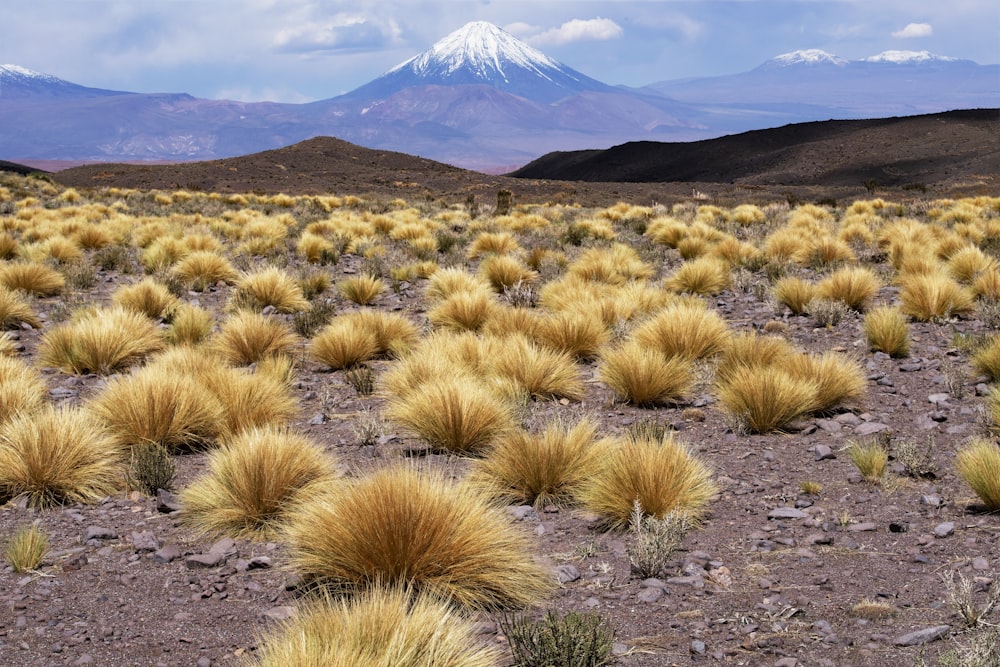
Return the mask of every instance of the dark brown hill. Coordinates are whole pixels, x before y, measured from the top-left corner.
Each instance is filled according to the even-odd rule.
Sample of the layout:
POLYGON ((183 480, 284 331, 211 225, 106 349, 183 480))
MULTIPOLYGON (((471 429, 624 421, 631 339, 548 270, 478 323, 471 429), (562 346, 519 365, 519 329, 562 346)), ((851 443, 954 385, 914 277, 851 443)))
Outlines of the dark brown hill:
POLYGON ((687 143, 633 142, 603 150, 550 153, 510 174, 519 178, 612 182, 707 182, 752 185, 800 185, 857 186, 866 182, 887 186, 954 184, 982 177, 1000 177, 1000 109, 978 109, 887 119, 810 122, 687 143))
POLYGON ((31 173, 35 173, 43 171, 26 165, 3 160, 0 160, 0 172, 10 172, 22 175, 27 175, 31 173))

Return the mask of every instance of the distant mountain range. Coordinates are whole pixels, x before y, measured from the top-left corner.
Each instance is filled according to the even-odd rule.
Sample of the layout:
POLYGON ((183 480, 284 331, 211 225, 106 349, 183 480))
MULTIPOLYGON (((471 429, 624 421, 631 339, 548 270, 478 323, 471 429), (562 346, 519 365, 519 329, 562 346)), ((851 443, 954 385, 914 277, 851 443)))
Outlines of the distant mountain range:
POLYGON ((797 122, 913 114, 964 108, 1000 106, 1000 65, 985 65, 918 52, 888 52, 860 61, 848 61, 818 50, 781 55, 750 71, 729 76, 662 82, 638 89, 611 86, 584 75, 548 57, 491 24, 476 21, 445 37, 429 49, 346 95, 307 104, 253 103, 198 99, 186 94, 142 94, 89 88, 14 66, 0 66, 0 158, 23 162, 47 160, 81 161, 200 160, 243 155, 288 145, 316 136, 334 136, 370 148, 398 151, 472 169, 497 171, 520 166, 548 152, 607 147, 635 140, 690 141, 797 122))

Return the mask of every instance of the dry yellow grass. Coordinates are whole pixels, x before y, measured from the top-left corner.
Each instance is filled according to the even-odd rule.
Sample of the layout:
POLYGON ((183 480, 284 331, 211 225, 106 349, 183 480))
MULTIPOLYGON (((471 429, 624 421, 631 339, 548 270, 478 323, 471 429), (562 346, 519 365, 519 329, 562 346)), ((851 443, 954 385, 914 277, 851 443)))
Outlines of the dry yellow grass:
POLYGON ((567 269, 568 274, 585 280, 617 285, 631 281, 649 279, 653 274, 653 268, 641 259, 634 249, 624 244, 616 243, 607 248, 591 248, 583 252, 567 269))
POLYGON ((602 346, 610 340, 610 332, 603 321, 582 309, 571 309, 571 310, 553 313, 543 317, 536 332, 537 341, 552 349, 569 354, 577 359, 585 360, 595 357, 602 346))
POLYGON ((870 350, 883 352, 893 357, 906 357, 909 352, 909 325, 905 317, 898 307, 883 306, 871 310, 864 316, 863 327, 870 350))
POLYGON ((733 420, 735 429, 758 433, 766 433, 780 429, 792 421, 816 409, 816 399, 819 388, 814 380, 797 377, 775 366, 764 366, 760 367, 742 366, 734 369, 726 379, 717 385, 717 394, 722 405, 733 420))
POLYGON ((483 291, 462 291, 453 294, 441 301, 427 312, 428 319, 434 326, 457 331, 477 331, 484 326, 498 307, 494 293, 483 291))
POLYGON ((532 284, 538 279, 538 273, 525 266, 518 258, 508 255, 495 255, 486 258, 479 265, 479 274, 496 292, 501 293, 506 289, 519 285, 532 284))
POLYGON ((816 297, 839 301, 856 311, 864 311, 871 300, 877 293, 881 286, 879 280, 871 270, 865 267, 849 266, 838 270, 818 283, 816 290, 816 297))
POLYGON ((404 353, 415 345, 419 339, 419 331, 416 325, 405 316, 399 313, 369 309, 348 313, 338 318, 350 323, 350 325, 370 332, 375 336, 378 356, 396 357, 404 353))
POLYGON ((371 331, 355 326, 348 320, 338 318, 333 320, 316 334, 309 344, 309 354, 314 358, 333 370, 350 368, 373 358, 379 351, 375 336, 371 331))
POLYGON ((997 266, 996 260, 975 246, 971 245, 961 248, 950 255, 945 265, 946 270, 950 276, 959 282, 967 285, 973 283, 978 275, 986 271, 995 270, 997 266))
POLYGON ((182 519, 197 532, 245 537, 270 538, 276 535, 290 504, 301 498, 305 499, 317 485, 332 482, 337 476, 334 459, 317 444, 304 436, 283 429, 266 427, 245 430, 225 440, 209 454, 207 472, 184 489, 179 496, 183 507, 182 519))
POLYGON ((210 286, 221 282, 228 285, 234 284, 239 279, 239 273, 228 259, 214 251, 204 250, 197 250, 188 254, 174 265, 172 269, 173 275, 186 285, 197 291, 203 291, 210 286))
POLYGON ((352 302, 359 305, 369 305, 383 293, 386 287, 384 282, 380 279, 374 276, 368 275, 361 275, 342 280, 337 286, 340 293, 343 297, 352 302))
POLYGON ((501 658, 499 648, 484 645, 476 636, 476 627, 471 620, 446 603, 427 595, 416 595, 401 586, 377 586, 355 597, 322 600, 300 609, 294 618, 269 631, 262 639, 258 655, 244 664, 248 667, 497 667, 501 658))
POLYGON ((836 352, 827 352, 820 354, 797 354, 779 359, 777 363, 780 368, 788 372, 795 378, 813 382, 816 386, 815 405, 811 411, 826 411, 846 401, 857 399, 863 396, 866 386, 864 373, 859 363, 855 360, 836 352))
POLYGON ((33 328, 37 329, 41 327, 41 323, 33 309, 19 296, 17 292, 6 288, 0 288, 0 328, 9 330, 18 329, 21 324, 27 324, 33 328))
POLYGON ((65 287, 65 280, 62 274, 42 264, 35 262, 11 262, 0 267, 0 284, 12 290, 19 290, 35 296, 44 297, 59 295, 65 287))
POLYGON ((469 273, 462 268, 454 267, 438 269, 430 276, 424 295, 429 306, 450 297, 459 292, 488 292, 490 287, 489 283, 478 276, 469 273))
POLYGON ((0 355, 0 424, 18 414, 29 414, 40 408, 43 404, 48 392, 48 387, 39 373, 18 359, 0 355))
POLYGON ((693 360, 711 357, 723 351, 729 342, 730 332, 725 320, 715 311, 700 305, 689 303, 678 303, 669 306, 640 324, 633 332, 633 338, 646 347, 657 350, 668 357, 678 356, 693 360))
POLYGON ((1000 509, 1000 449, 995 442, 984 438, 975 438, 962 446, 956 454, 955 461, 956 468, 959 474, 969 485, 989 510, 994 511, 1000 509))
POLYGON ((727 381, 738 368, 757 368, 775 364, 781 359, 798 354, 793 346, 785 339, 777 336, 769 336, 759 335, 753 331, 734 334, 720 358, 716 370, 716 381, 721 382, 727 381))
POLYGON ((338 484, 336 489, 296 505, 290 513, 287 534, 290 568, 334 589, 357 593, 381 585, 410 585, 413 589, 468 609, 502 609, 523 607, 537 602, 552 589, 552 577, 532 561, 527 537, 512 526, 502 510, 471 484, 446 482, 441 474, 421 473, 412 468, 398 466, 379 470, 357 480, 338 484))
POLYGON ((975 295, 981 299, 989 301, 1000 301, 1000 269, 992 268, 978 274, 973 282, 972 288, 975 295))
POLYGON ((585 390, 580 370, 571 355, 543 347, 522 336, 509 336, 499 350, 486 361, 491 373, 512 382, 521 390, 538 399, 553 399, 564 398, 575 401, 583 398, 585 390))
POLYGON ((476 462, 469 480, 485 488, 490 494, 508 503, 532 504, 539 509, 549 504, 562 505, 572 502, 579 485, 597 473, 602 464, 595 446, 597 423, 586 417, 572 426, 557 420, 550 422, 541 433, 532 433, 518 429, 492 447, 484 458, 476 462))
POLYGON ((47 406, 36 412, 15 415, 0 427, 0 500, 24 496, 30 507, 46 507, 61 503, 90 502, 113 493, 119 486, 123 469, 122 452, 114 441, 88 413, 79 409, 47 406))
POLYGON ((246 310, 241 310, 229 316, 222 324, 219 331, 211 340, 211 348, 228 363, 235 366, 244 366, 259 362, 269 356, 290 354, 295 346, 299 343, 299 339, 285 323, 279 319, 246 310))
POLYGON ((988 376, 991 381, 995 381, 1000 380, 1000 335, 994 335, 987 344, 975 352, 972 358, 972 362, 976 369, 988 376))
POLYGON ((808 311, 809 304, 817 295, 816 286, 809 281, 796 277, 789 276, 780 279, 774 284, 773 294, 776 301, 787 307, 793 314, 802 315, 808 311))
POLYGON ((88 309, 79 313, 69 322, 49 330, 43 335, 38 351, 38 356, 42 364, 58 368, 66 372, 77 374, 95 373, 108 374, 129 366, 165 346, 163 334, 151 320, 139 313, 120 307, 105 309, 88 309))
POLYGON ((466 257, 471 260, 478 259, 490 255, 510 254, 520 251, 521 247, 515 236, 508 232, 481 232, 469 245, 466 252, 466 257))
POLYGON ((232 298, 233 303, 259 310, 272 305, 278 312, 287 313, 306 311, 310 309, 310 304, 304 297, 298 284, 291 276, 279 269, 272 267, 244 275, 236 283, 236 291, 232 298))
POLYGON ((927 274, 908 274, 900 277, 900 308, 903 313, 919 321, 934 321, 972 313, 976 307, 973 293, 943 273, 936 272, 927 274))
POLYGON ((645 515, 661 518, 668 513, 680 514, 695 519, 701 516, 717 490, 708 467, 681 442, 669 434, 661 439, 648 435, 625 437, 601 441, 599 455, 602 462, 597 472, 581 485, 577 496, 583 506, 600 516, 608 527, 620 529, 628 525, 636 502, 645 515))
POLYGON ((198 306, 186 303, 182 303, 174 309, 170 325, 165 332, 165 336, 168 342, 175 345, 197 345, 208 339, 214 324, 214 316, 210 311, 198 306))
POLYGON ((615 348, 602 351, 598 377, 614 391, 618 400, 641 406, 652 406, 665 404, 686 397, 694 386, 694 373, 690 361, 682 357, 666 357, 658 350, 649 348, 635 341, 629 341, 615 348))
POLYGON ((162 284, 151 278, 146 278, 138 283, 117 288, 112 295, 112 300, 115 305, 140 314, 155 320, 170 318, 179 303, 178 299, 162 284))
POLYGON ((33 572, 41 565, 49 550, 49 542, 47 534, 41 529, 37 521, 29 526, 24 526, 15 531, 5 540, 2 550, 3 557, 16 573, 33 572))
POLYGON ((712 257, 703 257, 683 263, 665 283, 665 288, 674 292, 701 295, 715 295, 728 287, 731 281, 730 266, 726 261, 712 257))

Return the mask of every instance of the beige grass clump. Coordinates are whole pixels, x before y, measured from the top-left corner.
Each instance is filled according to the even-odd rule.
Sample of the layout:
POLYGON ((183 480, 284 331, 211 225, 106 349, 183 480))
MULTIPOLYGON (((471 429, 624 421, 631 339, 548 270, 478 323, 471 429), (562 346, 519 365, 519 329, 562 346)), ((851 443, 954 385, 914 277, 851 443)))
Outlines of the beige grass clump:
MULTIPOLYGON (((262 372, 263 368, 256 373, 251 373, 238 369, 228 369, 228 374, 220 373, 204 376, 200 379, 219 402, 223 409, 220 436, 230 436, 252 428, 275 427, 285 427, 298 412, 299 404, 291 392, 288 384, 277 377, 262 372)), ((262 368, 267 365, 266 361, 261 363, 262 368)))
POLYGON ((975 310, 974 294, 968 289, 960 285, 946 274, 936 272, 927 274, 910 274, 900 277, 900 308, 903 313, 919 321, 935 321, 968 314, 975 310))
POLYGON ((126 449, 140 443, 158 443, 172 452, 208 445, 221 433, 224 416, 223 407, 217 398, 203 386, 183 374, 154 365, 110 380, 101 392, 89 402, 86 407, 105 423, 111 435, 120 448, 126 449))
POLYGON ((203 291, 210 286, 221 282, 232 286, 239 278, 239 273, 228 259, 215 251, 199 250, 189 253, 172 267, 172 274, 184 284, 197 291, 203 291))
POLYGON ((863 371, 858 361, 836 352, 826 352, 818 355, 808 354, 797 354, 777 360, 779 367, 800 379, 810 380, 816 384, 815 406, 812 411, 819 412, 827 411, 846 401, 857 399, 864 395, 866 385, 863 371))
POLYGON ((361 275, 341 280, 337 286, 341 295, 349 301, 362 306, 369 305, 385 291, 386 285, 381 279, 371 275, 361 275))
POLYGON ((600 454, 601 464, 597 472, 581 485, 577 496, 584 507, 600 516, 608 527, 618 529, 627 527, 637 502, 645 515, 661 518, 669 513, 685 515, 693 519, 700 517, 717 490, 708 467, 683 443, 669 433, 661 439, 649 434, 602 441, 600 454))
POLYGON ((427 312, 428 319, 434 326, 459 331, 477 331, 484 326, 498 307, 495 296, 490 292, 481 291, 467 292, 463 291, 455 293, 440 302, 427 312))
POLYGON ((106 309, 87 309, 79 313, 67 323, 49 330, 43 336, 37 353, 42 364, 58 368, 68 373, 79 374, 93 373, 109 374, 129 366, 164 347, 164 338, 162 333, 150 319, 141 314, 118 306, 106 309))
POLYGON ((958 473, 973 490, 990 511, 1000 510, 1000 449, 995 442, 982 438, 975 438, 962 446, 956 454, 955 462, 958 473))
POLYGON ((59 295, 65 287, 65 278, 57 271, 37 262, 12 262, 0 267, 0 284, 11 290, 19 290, 35 296, 44 297, 59 295))
POLYGON ((538 508, 553 504, 562 505, 571 503, 580 485, 598 472, 602 464, 596 444, 597 423, 593 419, 585 418, 570 426, 558 420, 551 421, 540 434, 518 429, 498 442, 481 460, 477 461, 469 480, 484 487, 494 496, 510 504, 531 504, 538 508))
POLYGON ((807 313, 809 304, 817 295, 816 285, 809 281, 793 276, 789 276, 780 279, 774 284, 773 295, 777 302, 787 307, 794 315, 803 315, 807 313))
POLYGON ((122 452, 115 442, 89 414, 80 409, 47 406, 36 412, 17 414, 0 427, 0 500, 24 496, 31 507, 47 507, 61 503, 91 502, 115 492, 120 485, 123 471, 122 452))
POLYGON ((568 274, 585 280, 617 285, 636 280, 647 280, 653 276, 653 268, 641 259, 636 251, 630 246, 620 243, 614 243, 609 247, 591 248, 585 251, 568 266, 568 274))
POLYGON ((271 538, 283 523, 289 505, 300 498, 305 499, 318 485, 328 483, 337 477, 335 460, 317 444, 304 436, 279 428, 253 428, 233 435, 209 454, 207 472, 193 482, 180 493, 183 520, 199 533, 224 534, 236 537, 271 538))
POLYGON ((581 400, 586 393, 580 370, 571 355, 543 347, 522 336, 512 336, 507 338, 496 354, 486 360, 491 373, 513 382, 523 391, 538 399, 556 399, 563 398, 574 401, 581 400))
POLYGON ((728 287, 731 281, 730 266, 726 261, 712 257, 702 257, 691 261, 684 262, 664 284, 667 289, 674 292, 701 295, 716 295, 728 287))
POLYGON ((759 433, 766 433, 779 430, 790 422, 817 409, 818 384, 810 378, 797 377, 776 366, 742 366, 734 369, 728 377, 717 384, 717 392, 720 402, 733 421, 735 430, 759 433))
POLYGON ((6 356, 0 356, 0 424, 19 414, 30 414, 42 407, 48 392, 48 387, 40 374, 33 368, 27 365, 18 359, 6 356))
POLYGON ((219 331, 210 342, 212 349, 229 364, 236 366, 245 366, 256 363, 269 356, 290 354, 300 340, 286 323, 278 319, 247 310, 240 310, 228 317, 222 324, 219 331))
POLYGON ((517 285, 532 284, 538 279, 538 274, 526 266, 518 259, 510 255, 496 255, 485 258, 480 264, 478 272, 481 277, 490 284, 494 291, 500 293, 517 285))
POLYGON ((396 466, 379 470, 295 506, 289 515, 287 534, 290 568, 322 585, 356 594, 380 585, 408 585, 414 589, 463 608, 490 610, 520 608, 537 602, 553 589, 552 577, 531 559, 529 539, 510 524, 503 510, 488 500, 484 492, 466 483, 451 483, 438 474, 422 473, 410 467, 396 466))
POLYGON ((242 276, 236 283, 236 291, 232 299, 234 304, 246 305, 254 310, 261 310, 268 306, 273 306, 279 313, 290 313, 308 311, 311 307, 294 278, 278 268, 270 267, 242 276))
POLYGON ((657 350, 668 357, 680 356, 690 360, 695 360, 715 356, 725 349, 731 337, 729 329, 724 319, 715 311, 703 306, 690 303, 678 303, 669 306, 640 324, 633 332, 633 338, 646 347, 657 350))
POLYGON ((567 353, 580 360, 587 360, 596 357, 600 350, 610 339, 610 332, 606 324, 599 318, 581 308, 575 308, 570 310, 549 314, 541 319, 536 335, 538 342, 552 349, 567 353))
POLYGON ((665 404, 686 397, 694 385, 694 374, 691 362, 685 358, 676 356, 668 358, 659 351, 645 346, 635 341, 628 341, 620 346, 602 352, 597 376, 614 391, 618 400, 641 406, 652 406, 665 404))
POLYGON ((520 251, 521 247, 516 238, 510 232, 481 232, 469 245, 466 252, 466 257, 471 260, 479 259, 491 255, 511 254, 520 251))
POLYGON ((482 328, 482 333, 487 336, 501 337, 522 335, 530 339, 537 339, 542 325, 543 314, 538 310, 533 308, 500 306, 493 311, 490 318, 482 328))
POLYGON ((185 303, 181 303, 174 309, 170 324, 165 333, 166 340, 173 345, 197 345, 207 340, 214 325, 214 317, 212 312, 196 305, 185 303))
POLYGON ((512 430, 515 424, 511 406, 471 377, 455 376, 443 376, 423 382, 419 391, 390 398, 386 416, 423 440, 432 448, 462 454, 479 454, 512 430))
POLYGON ((909 323, 898 307, 884 306, 870 310, 864 317, 863 326, 870 351, 882 351, 894 358, 905 357, 909 354, 909 323))
POLYGON ((816 296, 842 302, 850 308, 859 312, 864 311, 871 300, 877 293, 880 288, 880 282, 872 271, 864 267, 848 266, 838 270, 818 283, 816 289, 816 296))
POLYGON ((33 572, 42 564, 49 550, 49 542, 48 535, 41 529, 37 521, 31 525, 23 526, 12 533, 4 542, 2 546, 2 554, 5 561, 18 573, 33 572))
POLYGON ((37 315, 31 307, 20 297, 16 291, 0 287, 0 329, 11 330, 19 329, 22 324, 26 324, 36 329, 41 328, 41 323, 37 315))
POLYGON ((474 623, 451 606, 428 595, 415 595, 401 586, 376 586, 358 596, 320 601, 301 608, 292 619, 271 630, 260 641, 261 647, 254 659, 245 663, 247 667, 327 666, 332 667, 495 667, 501 662, 499 649, 482 643, 477 637, 474 623))
POLYGON ((318 332, 309 344, 309 354, 323 364, 333 370, 347 369, 374 358, 379 352, 377 341, 374 334, 369 330, 354 326, 349 320, 339 318, 334 320, 318 332))
POLYGON ((760 335, 753 331, 738 333, 732 336, 724 352, 720 357, 716 370, 716 382, 724 382, 731 378, 735 371, 742 368, 757 368, 771 365, 777 363, 781 359, 790 357, 798 353, 787 340, 778 336, 760 335))
POLYGON ((970 245, 957 250, 950 255, 945 265, 946 270, 951 277, 960 283, 968 285, 973 283, 980 273, 997 269, 997 261, 978 247, 970 245))
POLYGON ((437 270, 429 277, 424 296, 429 306, 444 300, 460 292, 488 292, 490 288, 489 283, 480 277, 469 273, 459 267, 449 267, 437 270))
POLYGON ((988 344, 976 351, 972 358, 972 362, 976 369, 988 376, 991 381, 995 381, 1000 380, 1000 335, 994 335, 988 344))
POLYGON ((357 328, 371 332, 375 338, 377 346, 376 356, 397 357, 412 348, 420 338, 420 333, 418 327, 406 317, 399 313, 370 309, 348 313, 338 318, 357 328))
POLYGON ((112 302, 116 305, 131 311, 139 313, 154 320, 169 319, 179 304, 178 299, 161 283, 151 278, 146 278, 138 283, 119 287, 112 295, 112 302))
POLYGON ((1000 269, 993 268, 982 272, 977 275, 973 282, 972 288, 975 295, 983 300, 992 301, 1000 301, 1000 269))

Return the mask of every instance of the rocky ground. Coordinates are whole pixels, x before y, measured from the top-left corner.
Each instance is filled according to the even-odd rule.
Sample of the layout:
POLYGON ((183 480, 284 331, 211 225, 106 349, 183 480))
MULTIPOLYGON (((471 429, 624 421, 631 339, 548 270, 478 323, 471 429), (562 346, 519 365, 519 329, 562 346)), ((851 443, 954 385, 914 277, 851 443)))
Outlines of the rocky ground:
MULTIPOLYGON (((627 534, 600 531, 595 517, 573 507, 510 507, 510 522, 532 535, 536 555, 560 582, 546 608, 596 611, 617 628, 617 664, 629 667, 664 665, 913 665, 921 654, 932 665, 944 654, 973 640, 954 607, 945 583, 960 575, 975 581, 974 601, 981 605, 1000 565, 1000 520, 981 509, 975 496, 954 471, 953 454, 966 437, 986 433, 982 412, 989 386, 971 368, 962 338, 990 332, 977 318, 911 325, 911 356, 899 360, 867 350, 857 312, 830 328, 776 308, 766 295, 733 287, 710 301, 737 331, 769 326, 806 351, 840 350, 859 358, 867 376, 867 396, 834 414, 799 422, 784 434, 742 435, 732 432, 707 383, 687 403, 653 410, 614 404, 609 389, 594 379, 595 364, 584 365, 590 388, 581 403, 535 403, 533 417, 594 415, 605 433, 617 433, 635 421, 650 419, 673 428, 714 470, 720 490, 701 528, 691 531, 661 578, 644 580, 632 575, 625 549, 627 534), (905 442, 929 447, 933 464, 924 477, 910 477, 898 461, 881 484, 865 483, 843 450, 850 440, 883 436, 894 450, 905 442), (883 603, 884 616, 854 609, 863 600, 883 603), (819 483, 817 494, 802 493, 802 482, 819 483)), ((254 651, 267 627, 295 612, 295 574, 284 570, 285 545, 195 536, 178 521, 178 504, 169 492, 150 498, 132 491, 96 503, 33 511, 13 502, 0 508, 0 536, 36 520, 50 537, 51 551, 38 571, 24 575, 0 568, 0 665, 233 665, 254 651)), ((293 426, 324 444, 354 474, 403 456, 425 455, 432 464, 463 470, 465 460, 420 452, 419 443, 390 429, 375 447, 358 447, 353 429, 357 417, 384 404, 379 396, 359 397, 339 373, 328 373, 302 354, 295 391, 302 408, 293 426)), ((98 376, 75 377, 46 368, 52 401, 78 403, 106 381, 98 376)), ((420 285, 404 283, 380 297, 375 307, 404 312, 420 323, 424 317, 420 285)), ((179 456, 175 489, 182 488, 204 469, 204 453, 179 456)), ((115 286, 137 278, 101 271, 92 298, 105 301, 115 286)), ((27 329, 14 333, 25 359, 33 359, 41 332, 27 329)), ((230 287, 187 296, 208 307, 221 308, 230 287)), ((494 619, 484 615, 479 626, 483 641, 504 643, 494 619)), ((336 278, 359 271, 357 258, 345 258, 333 269, 336 278)), ((46 320, 60 304, 57 297, 33 304, 46 320)), ((884 287, 875 301, 892 301, 896 288, 884 287)), ((354 307, 337 297, 338 313, 354 307)), ((373 366, 381 374, 392 362, 380 361, 373 366)))

